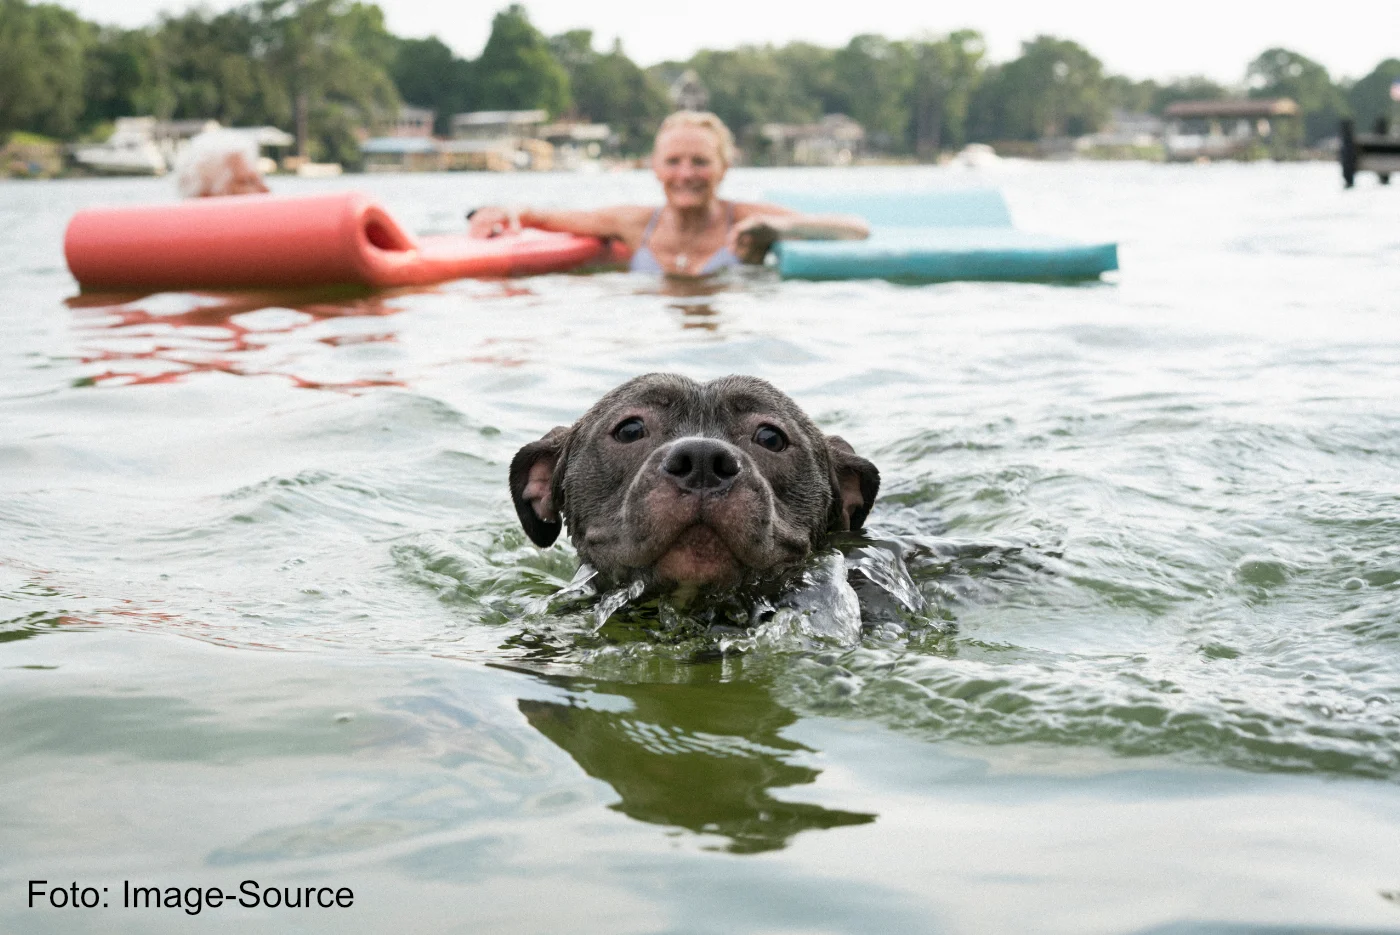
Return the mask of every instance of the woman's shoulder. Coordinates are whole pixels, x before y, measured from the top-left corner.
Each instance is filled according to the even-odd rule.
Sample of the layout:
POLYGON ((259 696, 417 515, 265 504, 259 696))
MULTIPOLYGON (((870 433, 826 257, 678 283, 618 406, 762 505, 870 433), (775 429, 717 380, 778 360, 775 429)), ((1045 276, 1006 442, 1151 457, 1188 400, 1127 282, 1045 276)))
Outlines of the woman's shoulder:
POLYGON ((659 209, 657 206, 639 205, 617 205, 598 209, 595 213, 606 220, 606 226, 610 228, 612 236, 619 236, 627 240, 638 238, 659 209))
POLYGON ((645 236, 646 231, 652 220, 660 210, 660 206, 638 205, 621 205, 606 209, 611 215, 611 227, 615 232, 612 236, 618 238, 634 250, 640 246, 645 236))

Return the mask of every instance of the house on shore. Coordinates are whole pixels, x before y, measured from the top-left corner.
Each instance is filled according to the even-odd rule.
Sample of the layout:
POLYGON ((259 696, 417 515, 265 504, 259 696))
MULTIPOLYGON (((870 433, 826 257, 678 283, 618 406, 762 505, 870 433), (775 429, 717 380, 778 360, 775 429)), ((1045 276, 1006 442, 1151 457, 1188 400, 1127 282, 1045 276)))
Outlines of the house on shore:
POLYGON ((451 120, 452 138, 460 140, 517 140, 536 137, 538 128, 547 122, 548 114, 543 110, 520 110, 516 111, 480 111, 455 114, 451 120))
POLYGON ((578 170, 590 165, 596 165, 596 160, 608 150, 616 148, 617 141, 608 125, 579 120, 561 120, 540 127, 537 132, 539 139, 551 144, 553 168, 561 170, 578 170))
POLYGON ((448 168, 505 171, 512 169, 528 169, 547 170, 552 168, 552 147, 538 138, 539 130, 548 119, 547 111, 537 109, 510 111, 480 111, 455 114, 452 119, 451 162, 448 168))
POLYGON ((774 165, 817 166, 849 166, 862 154, 866 133, 861 124, 844 114, 827 114, 816 124, 789 124, 771 123, 762 125, 758 130, 765 160, 774 165))
POLYGON ((439 143, 434 137, 388 136, 369 139, 359 144, 366 172, 436 171, 444 168, 439 143))
POLYGON ((1107 124, 1095 133, 1074 139, 1074 155, 1092 158, 1124 158, 1161 160, 1164 156, 1164 136, 1166 129, 1166 122, 1153 114, 1114 110, 1107 124))
POLYGON ((1164 139, 1166 158, 1173 161, 1190 161, 1200 159, 1248 159, 1289 155, 1298 145, 1300 107, 1290 98, 1268 99, 1251 99, 1179 101, 1168 106, 1164 112, 1167 123, 1164 139))
POLYGON ((401 105, 396 115, 395 121, 388 135, 394 138, 421 138, 430 139, 434 137, 434 122, 436 118, 436 111, 409 105, 401 105))
POLYGON ((452 116, 452 138, 442 139, 432 136, 433 112, 419 108, 406 107, 401 110, 390 135, 366 140, 361 146, 367 171, 493 171, 579 169, 595 160, 613 137, 608 125, 574 121, 547 122, 548 114, 542 110, 468 112, 452 116))
POLYGON ((385 136, 366 139, 359 145, 367 172, 436 171, 444 168, 439 142, 433 132, 436 111, 409 105, 401 105, 393 123, 385 136))
POLYGON ((668 82, 668 96, 674 110, 707 111, 710 95, 695 69, 686 69, 668 82))

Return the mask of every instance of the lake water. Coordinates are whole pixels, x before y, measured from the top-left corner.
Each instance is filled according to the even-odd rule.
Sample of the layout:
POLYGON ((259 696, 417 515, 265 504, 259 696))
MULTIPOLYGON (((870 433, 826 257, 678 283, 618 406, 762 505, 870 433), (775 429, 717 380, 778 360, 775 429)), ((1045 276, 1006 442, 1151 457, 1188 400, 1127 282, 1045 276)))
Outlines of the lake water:
MULTIPOLYGON (((979 175, 945 169, 739 170, 725 184, 734 198, 775 190, 1000 185, 1022 228, 1120 242, 1122 272, 1090 285, 787 283, 762 270, 689 291, 623 272, 450 285, 367 297, 162 295, 78 300, 59 248, 67 218, 87 204, 171 199, 166 180, 0 183, 0 930, 18 932, 984 933, 1400 932, 1400 186, 1343 189, 1332 165, 1013 164, 979 175), (792 630, 727 640, 648 627, 641 611, 609 621, 544 607, 575 571, 569 549, 535 550, 518 531, 504 478, 511 454, 627 378, 651 370, 767 377, 882 468, 884 488, 866 531, 901 552, 926 606, 919 614, 873 613, 858 645, 825 644, 792 630), (122 908, 123 886, 239 889, 245 879, 262 888, 349 888, 350 908, 122 908), (107 908, 28 908, 31 880, 100 891, 107 908)), ((644 173, 597 176, 420 175, 273 183, 286 193, 356 185, 420 233, 460 230, 462 210, 485 201, 589 205, 657 197, 644 173)))

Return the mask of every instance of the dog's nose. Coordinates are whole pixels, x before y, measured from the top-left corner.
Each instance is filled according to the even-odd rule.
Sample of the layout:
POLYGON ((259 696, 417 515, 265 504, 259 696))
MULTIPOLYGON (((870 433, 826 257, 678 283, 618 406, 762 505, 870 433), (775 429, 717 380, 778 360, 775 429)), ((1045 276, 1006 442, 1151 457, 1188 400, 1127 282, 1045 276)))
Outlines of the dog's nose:
POLYGON ((683 490, 707 493, 722 493, 730 487, 742 469, 737 453, 731 446, 720 440, 698 437, 681 439, 672 444, 660 466, 662 473, 683 490))

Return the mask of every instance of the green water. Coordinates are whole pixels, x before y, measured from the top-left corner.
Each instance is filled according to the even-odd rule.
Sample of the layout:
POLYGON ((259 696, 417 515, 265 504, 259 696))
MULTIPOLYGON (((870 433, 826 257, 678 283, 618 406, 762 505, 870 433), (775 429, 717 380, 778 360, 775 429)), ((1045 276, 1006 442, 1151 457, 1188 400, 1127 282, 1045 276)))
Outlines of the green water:
MULTIPOLYGON (((626 274, 546 277, 369 296, 75 298, 59 247, 67 217, 86 204, 171 198, 164 181, 0 184, 0 931, 873 932, 1400 932, 1400 192, 1369 186, 1343 193, 1334 166, 1012 165, 984 176, 945 170, 739 171, 725 184, 735 198, 773 189, 999 184, 1024 228, 1121 242, 1122 273, 1095 285, 784 283, 761 271, 688 291, 626 274), (899 551, 922 609, 911 614, 866 588, 866 628, 855 646, 783 626, 717 634, 626 605, 602 625, 590 606, 548 602, 576 570, 567 547, 540 553, 518 533, 504 477, 512 453, 631 375, 660 368, 706 378, 737 371, 769 378, 881 468, 885 485, 863 540, 842 542, 848 558, 899 551), (121 908, 123 885, 237 890, 246 879, 265 887, 349 887, 350 908, 121 908), (106 890, 107 908, 28 908, 30 880, 106 890)), ((585 205, 655 197, 646 175, 355 178, 417 232, 460 229, 463 208, 497 200, 585 205)))

